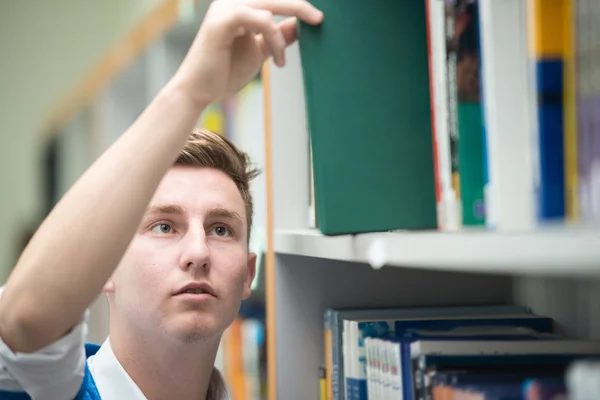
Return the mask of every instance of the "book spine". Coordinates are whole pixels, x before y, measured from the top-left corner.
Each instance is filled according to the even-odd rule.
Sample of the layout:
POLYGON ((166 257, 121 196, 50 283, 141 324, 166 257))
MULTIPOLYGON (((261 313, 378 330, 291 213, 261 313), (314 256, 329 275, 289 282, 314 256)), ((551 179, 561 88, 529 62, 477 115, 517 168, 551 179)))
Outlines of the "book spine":
POLYGON ((590 124, 587 99, 589 90, 588 72, 589 70, 589 58, 588 43, 589 19, 588 0, 577 0, 576 7, 576 18, 577 24, 576 39, 576 72, 577 78, 576 82, 577 88, 576 100, 577 116, 577 124, 578 180, 578 201, 579 215, 580 219, 585 220, 589 218, 590 212, 590 207, 589 172, 591 160, 590 159, 590 124))
POLYGON ((550 2, 539 0, 533 0, 533 14, 531 19, 534 26, 533 56, 536 62, 539 142, 540 178, 537 189, 538 203, 538 220, 545 221, 565 217, 565 184, 564 161, 563 124, 563 64, 564 44, 562 23, 564 18, 564 0, 550 2))
POLYGON ((598 27, 598 18, 600 18, 600 5, 597 0, 592 2, 592 7, 591 18, 594 22, 592 26, 593 31, 590 36, 592 40, 592 60, 590 64, 592 68, 593 92, 592 99, 593 121, 592 154, 592 161, 590 178, 591 182, 591 218, 596 221, 600 220, 600 70, 599 66, 600 58, 600 30, 598 27))
POLYGON ((456 0, 445 0, 445 28, 446 42, 445 44, 446 56, 447 98, 448 120, 448 130, 450 145, 450 153, 452 184, 453 194, 455 198, 457 209, 452 211, 455 212, 459 225, 462 220, 462 211, 459 206, 461 197, 460 186, 459 157, 459 140, 458 121, 457 98, 456 72, 457 58, 457 40, 455 22, 456 0))
POLYGON ((460 192, 463 226, 483 225, 485 221, 483 193, 484 188, 483 163, 483 147, 481 131, 480 73, 478 5, 476 0, 468 2, 462 2, 455 11, 455 27, 457 47, 456 52, 456 81, 458 134, 460 142, 458 148, 460 184, 460 192))
POLYGON ((374 400, 374 375, 373 368, 374 362, 373 355, 372 342, 373 338, 365 338, 366 362, 366 372, 367 380, 366 393, 367 399, 374 400))
POLYGON ((339 324, 341 323, 338 312, 334 310, 330 310, 329 313, 330 317, 329 318, 331 330, 332 341, 331 345, 332 355, 332 367, 331 371, 332 387, 332 395, 334 400, 342 400, 342 395, 344 392, 344 384, 341 380, 341 376, 343 376, 343 366, 341 349, 342 339, 342 333, 339 324))
POLYGON ((564 32, 563 36, 564 44, 564 146, 565 172, 565 215, 568 221, 573 222, 578 220, 578 194, 577 127, 576 92, 576 65, 575 61, 576 47, 575 28, 576 24, 575 5, 576 0, 565 0, 564 9, 563 26, 564 32))
MULTIPOLYGON (((481 125, 480 125, 482 165, 483 180, 482 197, 483 204, 484 224, 489 227, 488 218, 489 211, 487 204, 489 200, 486 195, 486 191, 490 184, 488 160, 487 156, 488 152, 486 127, 485 110, 485 84, 483 69, 484 64, 482 59, 483 57, 481 31, 481 19, 478 18, 477 34, 478 46, 479 89, 480 113, 480 117, 481 125)), ((477 5, 479 14, 479 2, 477 5)))
POLYGON ((353 400, 359 400, 360 374, 359 347, 358 342, 359 338, 358 329, 358 323, 355 321, 344 321, 344 361, 345 363, 344 374, 346 381, 346 399, 353 400))
POLYGON ((403 398, 403 391, 402 356, 402 348, 401 343, 393 342, 395 343, 390 343, 390 347, 391 355, 393 362, 392 368, 391 372, 394 379, 393 381, 392 388, 394 398, 403 398))
POLYGON ((535 167, 532 132, 532 114, 530 109, 533 104, 530 71, 526 44, 527 30, 527 2, 519 0, 478 0, 479 9, 484 85, 484 112, 489 183, 484 189, 485 199, 486 225, 491 228, 501 230, 530 230, 535 224, 535 200, 534 193, 535 167))
POLYGON ((540 143, 539 143, 541 179, 538 191, 538 216, 541 221, 554 220, 565 216, 564 150, 563 137, 563 105, 562 86, 563 64, 561 59, 547 59, 538 62, 539 109, 540 143))
POLYGON ((452 171, 449 129, 448 94, 446 53, 445 12, 445 0, 427 0, 428 24, 428 35, 430 50, 429 64, 430 68, 430 82, 433 94, 431 98, 432 114, 432 121, 434 125, 434 140, 436 147, 434 154, 438 160, 436 165, 438 173, 437 179, 439 184, 438 213, 438 228, 445 231, 456 231, 460 224, 458 213, 458 202, 452 184, 452 171))
POLYGON ((329 309, 324 312, 324 342, 325 364, 325 375, 326 397, 327 400, 333 400, 333 381, 332 377, 334 356, 333 352, 334 344, 336 338, 333 334, 333 328, 335 325, 334 311, 329 309))
POLYGON ((428 61, 429 82, 430 102, 430 107, 432 134, 434 171, 435 191, 437 210, 437 217, 438 229, 443 230, 443 208, 441 193, 441 175, 439 157, 438 129, 437 104, 436 100, 438 95, 436 88, 434 53, 433 43, 435 35, 433 29, 436 22, 433 12, 434 5, 431 4, 433 0, 425 0, 426 12, 426 30, 428 61))
POLYGON ((351 350, 349 345, 350 339, 349 321, 343 320, 342 318, 342 329, 341 350, 342 364, 340 376, 340 383, 342 386, 340 393, 341 398, 345 400, 351 400, 352 390, 350 384, 351 372, 351 350))
POLYGON ((358 323, 355 323, 355 339, 353 343, 357 351, 356 359, 357 363, 356 380, 354 389, 356 393, 355 396, 356 400, 367 400, 367 374, 366 370, 367 366, 367 359, 365 343, 364 341, 365 337, 359 328, 358 323))

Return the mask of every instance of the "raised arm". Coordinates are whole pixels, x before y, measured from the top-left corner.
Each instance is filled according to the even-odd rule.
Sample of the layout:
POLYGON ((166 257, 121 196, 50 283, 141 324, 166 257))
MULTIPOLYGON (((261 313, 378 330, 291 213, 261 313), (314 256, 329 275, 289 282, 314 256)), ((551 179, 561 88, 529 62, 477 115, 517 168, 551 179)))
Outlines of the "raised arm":
POLYGON ((211 5, 195 40, 177 73, 133 124, 77 181, 41 225, 20 258, 7 283, 0 301, 0 337, 14 352, 32 352, 60 338, 76 324, 85 310, 98 295, 120 260, 134 234, 145 209, 162 177, 173 163, 202 111, 209 103, 238 90, 258 72, 266 57, 272 56, 278 65, 284 65, 284 48, 296 39, 295 22, 292 18, 276 24, 273 14, 297 17, 309 23, 320 23, 322 15, 307 2, 300 0, 215 0, 211 5))

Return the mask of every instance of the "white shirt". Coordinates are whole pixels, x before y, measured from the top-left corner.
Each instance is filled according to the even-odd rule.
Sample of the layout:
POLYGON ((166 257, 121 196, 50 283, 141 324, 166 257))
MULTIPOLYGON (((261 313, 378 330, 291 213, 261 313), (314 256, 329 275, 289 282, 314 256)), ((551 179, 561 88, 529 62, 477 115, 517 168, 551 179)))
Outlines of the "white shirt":
MULTIPOLYGON (((32 399, 57 400, 74 399, 81 386, 86 361, 102 400, 146 400, 146 398, 118 361, 113 352, 108 339, 104 342, 96 354, 86 360, 84 347, 89 313, 87 310, 81 321, 66 335, 57 341, 33 353, 13 353, 0 338, 0 391, 26 391, 32 399)), ((208 400, 230 400, 223 378, 218 370, 214 368, 209 387, 208 400)), ((4 288, 0 286, 0 297, 4 288)))

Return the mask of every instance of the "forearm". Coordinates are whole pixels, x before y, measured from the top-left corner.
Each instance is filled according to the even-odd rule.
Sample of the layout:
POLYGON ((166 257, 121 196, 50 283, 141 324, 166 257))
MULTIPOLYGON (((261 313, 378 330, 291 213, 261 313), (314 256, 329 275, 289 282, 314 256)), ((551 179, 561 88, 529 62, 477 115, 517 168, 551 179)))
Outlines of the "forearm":
POLYGON ((124 253, 137 228, 146 207, 160 181, 177 156, 194 126, 203 107, 194 103, 173 85, 169 85, 149 106, 137 120, 84 174, 61 200, 40 227, 23 253, 6 285, 6 289, 0 300, 0 337, 15 351, 33 351, 61 337, 81 318, 83 312, 99 294, 124 253))

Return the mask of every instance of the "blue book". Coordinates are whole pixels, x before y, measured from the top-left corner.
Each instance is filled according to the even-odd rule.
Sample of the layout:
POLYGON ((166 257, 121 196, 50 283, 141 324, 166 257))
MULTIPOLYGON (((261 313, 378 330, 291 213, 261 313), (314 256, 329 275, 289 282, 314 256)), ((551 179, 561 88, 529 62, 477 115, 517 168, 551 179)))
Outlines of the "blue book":
POLYGON ((538 218, 541 222, 565 217, 565 190, 563 121, 564 117, 563 94, 563 62, 559 59, 544 59, 536 63, 538 99, 539 145, 539 167, 540 173, 537 191, 538 209, 538 218))

